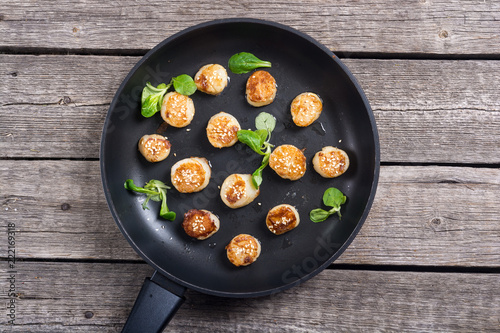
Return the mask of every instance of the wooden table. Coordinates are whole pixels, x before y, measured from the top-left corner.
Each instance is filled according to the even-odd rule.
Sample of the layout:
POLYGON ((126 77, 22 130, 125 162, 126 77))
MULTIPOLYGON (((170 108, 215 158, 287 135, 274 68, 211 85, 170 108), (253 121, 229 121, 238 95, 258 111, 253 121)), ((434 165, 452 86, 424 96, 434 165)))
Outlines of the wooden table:
POLYGON ((333 50, 350 69, 364 89, 374 111, 380 135, 381 169, 379 186, 371 213, 354 242, 331 267, 302 285, 272 296, 250 299, 224 299, 188 291, 187 300, 166 330, 173 332, 333 332, 422 331, 470 332, 500 331, 500 4, 493 1, 377 0, 223 1, 79 1, 0 1, 0 225, 1 289, 0 332, 117 332, 123 326, 144 278, 154 271, 130 248, 111 217, 101 187, 99 164, 100 135, 109 104, 122 80, 142 55, 165 38, 192 25, 218 18, 249 17, 275 21, 301 30, 333 50))

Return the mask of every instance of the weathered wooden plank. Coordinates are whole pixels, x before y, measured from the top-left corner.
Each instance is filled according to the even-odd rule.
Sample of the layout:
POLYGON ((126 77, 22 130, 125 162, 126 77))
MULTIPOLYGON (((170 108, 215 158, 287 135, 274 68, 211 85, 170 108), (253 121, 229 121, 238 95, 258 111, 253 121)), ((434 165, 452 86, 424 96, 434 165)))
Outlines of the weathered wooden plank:
MULTIPOLYGON (((442 167, 411 167, 383 166, 381 172, 379 188, 370 214, 359 234, 349 248, 336 262, 346 264, 447 266, 500 267, 500 225, 497 220, 500 215, 500 170, 484 168, 442 167)), ((100 183, 98 161, 1 161, 0 166, 0 220, 4 229, 8 223, 14 223, 17 231, 17 255, 21 258, 111 259, 136 260, 140 259, 124 239, 113 221, 106 205, 100 183)), ((5 258, 7 251, 7 242, 0 242, 0 256, 5 258)))
POLYGON ((104 3, 94 0, 71 2, 45 1, 39 2, 32 0, 21 2, 1 2, 0 7, 0 48, 25 48, 121 50, 149 49, 165 38, 192 25, 215 19, 239 17, 248 17, 270 20, 285 24, 309 34, 331 49, 344 52, 422 53, 437 54, 499 54, 500 6, 496 1, 475 2, 414 0, 402 3, 398 1, 357 1, 309 0, 283 2, 279 1, 197 1, 195 7, 178 0, 169 1, 168 6, 159 1, 149 1, 147 5, 130 1, 112 1, 104 3))
MULTIPOLYGON (((7 223, 15 223, 17 248, 16 253, 19 258, 79 258, 138 259, 138 257, 122 236, 112 218, 105 200, 100 178, 99 162, 59 161, 1 161, 0 166, 1 181, 0 188, 2 205, 1 212, 2 228, 6 228, 7 223)), ((7 242, 3 246, 6 254, 7 242)))
MULTIPOLYGON (((438 61, 348 59, 344 61, 355 75, 365 91, 374 111, 380 134, 382 162, 393 162, 470 163, 475 164, 500 163, 500 102, 497 97, 497 88, 500 84, 500 61, 438 61)), ((3 83, 0 88, 0 157, 97 158, 103 121, 110 103, 120 83, 139 58, 135 57, 45 56, 0 55, 0 73, 3 83)))
MULTIPOLYGON (((491 332, 499 330, 500 278, 499 274, 471 274, 400 272, 382 271, 327 270, 302 285, 271 296, 249 299, 228 299, 204 295, 193 291, 187 291, 187 300, 171 322, 166 331, 171 332, 255 332, 380 332, 393 331, 416 332, 462 332, 466 331, 491 332)), ((9 310, 4 307, 0 324, 0 330, 14 332, 118 332, 126 319, 144 278, 150 275, 152 270, 144 264, 106 264, 18 262, 14 273, 15 301, 15 325, 7 325, 9 310)), ((2 267, 0 283, 3 290, 10 290, 10 274, 2 267)), ((7 292, 0 296, 3 304, 10 302, 7 292)))

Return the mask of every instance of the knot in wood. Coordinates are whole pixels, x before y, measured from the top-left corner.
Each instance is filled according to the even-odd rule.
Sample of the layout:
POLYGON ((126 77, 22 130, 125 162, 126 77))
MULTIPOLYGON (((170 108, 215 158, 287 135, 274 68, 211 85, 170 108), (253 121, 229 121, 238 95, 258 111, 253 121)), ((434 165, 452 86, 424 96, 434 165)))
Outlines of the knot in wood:
POLYGON ((441 224, 441 219, 439 218, 434 218, 431 220, 431 224, 435 226, 437 226, 441 224))
POLYGON ((61 206, 61 210, 65 211, 70 209, 71 208, 70 204, 66 203, 63 203, 61 206))
POLYGON ((448 38, 449 35, 447 31, 445 30, 441 30, 439 33, 439 37, 442 38, 448 38))
POLYGON ((60 99, 59 104, 62 105, 67 105, 72 102, 71 98, 68 96, 64 96, 62 97, 64 98, 60 99))

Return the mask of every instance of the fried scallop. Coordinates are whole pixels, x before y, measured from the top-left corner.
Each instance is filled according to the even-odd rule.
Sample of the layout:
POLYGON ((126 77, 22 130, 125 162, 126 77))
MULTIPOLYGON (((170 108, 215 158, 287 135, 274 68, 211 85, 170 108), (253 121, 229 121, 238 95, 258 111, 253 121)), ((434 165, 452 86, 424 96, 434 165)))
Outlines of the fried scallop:
POLYGON ((349 158, 346 152, 338 148, 330 146, 322 147, 322 150, 316 153, 312 160, 314 169, 323 177, 328 178, 332 178, 337 177, 343 174, 348 168, 350 164, 349 158))
POLYGON ((311 125, 314 121, 318 119, 322 111, 323 107, 322 101, 318 95, 310 92, 302 93, 295 97, 291 104, 291 113, 293 122, 298 126, 305 127, 311 125))
POLYGON ((171 147, 171 143, 164 137, 160 135, 156 134, 150 135, 145 135, 140 139, 138 144, 138 148, 141 154, 145 157, 147 161, 152 162, 158 162, 166 159, 169 155, 171 147))
POLYGON ((299 214, 295 207, 288 204, 281 204, 270 209, 266 217, 266 224, 269 230, 275 234, 280 235, 284 233, 293 229, 299 225, 300 221, 299 214))
POLYGON ((305 173, 306 169, 306 158, 303 151, 292 145, 283 145, 276 147, 270 156, 269 162, 269 166, 281 177, 285 179, 296 180, 300 179, 305 173))
POLYGON ((223 112, 220 112, 215 115, 211 117, 206 128, 207 136, 209 141, 214 147, 218 148, 229 147, 234 145, 238 140, 237 133, 241 128, 240 124, 235 117, 227 113, 223 112))
POLYGON ((259 195, 260 189, 254 187, 252 182, 252 178, 250 174, 232 174, 226 178, 221 186, 220 196, 222 200, 228 207, 233 208, 239 208, 249 204, 259 195))
POLYGON ((276 82, 273 76, 267 71, 260 70, 253 73, 248 79, 246 85, 246 98, 248 103, 253 106, 258 107, 264 106, 269 104, 273 102, 275 98, 277 90, 276 82))
POLYGON ((164 97, 161 109, 161 116, 165 122, 174 127, 180 128, 189 125, 194 117, 195 111, 193 100, 189 97, 176 92, 168 92, 164 97))
POLYGON ((246 266, 256 261, 259 256, 261 252, 261 245, 259 241, 254 237, 250 235, 246 234, 240 234, 235 236, 225 248, 227 252, 227 256, 229 260, 233 265, 238 266, 246 266))
POLYGON ((208 185, 211 175, 211 168, 207 160, 208 159, 197 157, 190 157, 179 161, 174 164, 171 169, 171 181, 174 187, 181 193, 189 193, 198 192, 204 189, 208 185))
POLYGON ((189 211, 184 214, 184 218, 182 226, 188 236, 201 240, 207 239, 218 231, 220 227, 220 223, 219 219, 216 215, 211 212, 207 210, 190 209, 189 211))
POLYGON ((228 77, 226 69, 222 66, 218 64, 207 64, 199 69, 194 78, 194 81, 198 89, 199 90, 205 93, 213 95, 218 95, 224 90, 228 83, 228 77))

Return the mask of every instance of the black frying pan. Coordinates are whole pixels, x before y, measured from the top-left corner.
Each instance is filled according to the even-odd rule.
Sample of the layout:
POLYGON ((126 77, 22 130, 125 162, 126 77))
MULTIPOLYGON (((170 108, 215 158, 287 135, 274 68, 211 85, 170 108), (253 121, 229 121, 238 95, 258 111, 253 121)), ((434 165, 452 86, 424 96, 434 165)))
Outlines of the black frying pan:
POLYGON ((255 297, 282 291, 314 276, 333 262, 345 249, 356 235, 367 216, 375 194, 379 170, 379 147, 377 129, 369 103, 350 72, 332 52, 309 36, 283 25, 252 19, 226 19, 200 24, 169 37, 145 55, 130 72, 119 88, 107 114, 102 135, 100 158, 103 187, 113 217, 122 233, 139 255, 157 271, 146 281, 123 331, 159 331, 165 326, 182 302, 182 294, 186 288, 213 295, 229 297, 255 297), (160 114, 146 120, 140 114, 140 94, 147 80, 157 84, 170 81, 171 77, 186 73, 193 76, 201 66, 210 63, 219 63, 226 67, 230 56, 244 50, 273 63, 268 70, 276 79, 278 87, 277 97, 271 105, 259 109, 248 105, 244 95, 246 81, 250 73, 237 75, 230 72, 230 83, 221 95, 214 97, 197 92, 192 96, 196 109, 195 119, 186 129, 164 128, 160 114), (237 118, 244 129, 254 129, 254 119, 262 110, 273 114, 278 121, 271 140, 274 145, 289 144, 305 149, 308 170, 303 178, 294 182, 281 179, 269 167, 265 169, 260 196, 250 205, 234 210, 225 206, 219 196, 218 187, 230 173, 252 173, 260 164, 261 158, 240 143, 230 148, 218 149, 212 147, 206 137, 205 128, 209 117, 221 111, 229 112, 237 118), (181 194, 172 189, 168 193, 168 206, 177 213, 177 219, 172 222, 158 218, 159 206, 152 202, 149 210, 143 210, 140 204, 145 197, 123 189, 123 182, 130 177, 140 186, 150 179, 158 179, 170 184, 170 168, 177 160, 192 156, 206 157, 212 164, 212 179, 207 188, 196 194, 181 194), (328 144, 346 150, 352 161, 346 174, 334 179, 321 178, 312 168, 312 155, 328 144), (221 228, 215 235, 203 242, 187 237, 181 226, 183 215, 190 208, 207 209, 220 216, 221 228), (289 109, 292 98, 306 90, 319 94, 324 103, 323 113, 314 124, 305 129, 293 125, 289 109), (236 234, 249 233, 259 239, 262 245, 262 253, 256 262, 246 267, 235 267, 226 258, 225 246, 236 234), (297 228, 281 236, 274 235, 265 226, 265 217, 269 209, 280 203, 293 204, 300 212, 301 222, 297 228), (338 187, 348 198, 342 210, 342 221, 333 216, 321 224, 309 221, 309 210, 322 206, 322 194, 329 187, 338 187), (161 133, 168 137, 172 144, 171 154, 165 161, 154 164, 145 161, 136 148, 142 134, 161 133))

